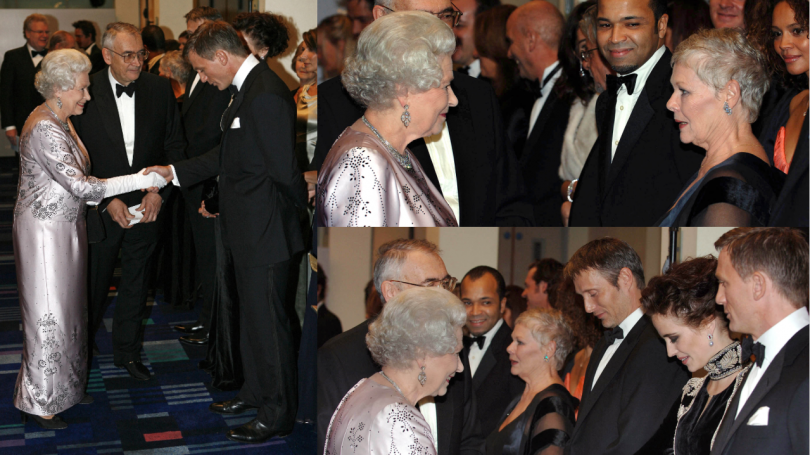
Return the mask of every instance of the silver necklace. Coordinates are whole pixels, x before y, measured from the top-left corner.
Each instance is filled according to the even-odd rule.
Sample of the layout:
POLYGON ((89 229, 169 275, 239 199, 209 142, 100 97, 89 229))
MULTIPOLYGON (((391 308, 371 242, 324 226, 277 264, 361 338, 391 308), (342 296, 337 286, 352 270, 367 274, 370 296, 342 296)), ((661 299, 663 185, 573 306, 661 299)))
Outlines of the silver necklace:
POLYGON ((381 135, 374 126, 373 127, 363 114, 362 119, 364 123, 376 136, 386 147, 391 155, 397 160, 397 162, 407 170, 412 170, 413 168, 411 161, 409 156, 401 154, 385 139, 381 135))
POLYGON ((66 132, 70 134, 70 132, 71 132, 69 123, 66 121, 62 121, 59 117, 48 104, 49 103, 45 102, 46 107, 51 111, 60 123, 63 128, 66 132))
POLYGON ((383 377, 390 383, 391 383, 396 390, 404 397, 405 396, 404 394, 398 385, 391 379, 382 371, 378 372, 383 377))

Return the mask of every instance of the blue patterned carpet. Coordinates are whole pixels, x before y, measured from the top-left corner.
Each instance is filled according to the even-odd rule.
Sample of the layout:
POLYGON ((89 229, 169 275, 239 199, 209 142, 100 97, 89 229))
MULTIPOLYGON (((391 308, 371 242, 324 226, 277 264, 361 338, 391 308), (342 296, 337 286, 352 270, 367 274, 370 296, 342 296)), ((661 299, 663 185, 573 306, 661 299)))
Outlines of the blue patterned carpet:
POLYGON ((112 366, 111 322, 116 292, 111 291, 110 297, 112 301, 96 339, 102 354, 94 359, 87 392, 95 398, 94 404, 75 406, 60 414, 69 425, 67 430, 45 431, 32 422, 21 424, 20 415, 12 403, 12 393, 21 361, 22 338, 11 235, 13 200, 17 180, 16 173, 9 168, 14 159, 0 159, 0 453, 5 454, 189 454, 233 451, 240 454, 314 454, 316 442, 315 426, 311 423, 297 423, 293 434, 285 439, 274 438, 265 443, 252 445, 235 443, 225 438, 225 432, 255 418, 256 410, 237 416, 229 417, 209 412, 208 407, 211 402, 232 398, 236 392, 222 392, 210 386, 210 377, 196 367, 205 355, 205 347, 188 347, 178 342, 178 334, 170 329, 171 324, 196 321, 196 312, 178 312, 163 301, 160 294, 149 301, 151 313, 146 322, 142 359, 154 376, 148 381, 135 381, 125 371, 112 366))

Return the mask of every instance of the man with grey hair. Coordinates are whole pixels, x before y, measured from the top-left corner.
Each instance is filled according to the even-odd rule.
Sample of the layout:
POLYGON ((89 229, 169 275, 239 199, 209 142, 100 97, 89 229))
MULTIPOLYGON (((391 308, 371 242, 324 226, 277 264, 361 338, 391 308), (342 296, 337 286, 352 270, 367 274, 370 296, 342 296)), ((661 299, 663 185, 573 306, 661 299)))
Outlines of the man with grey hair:
POLYGON ((60 30, 54 33, 49 40, 48 49, 49 53, 51 51, 63 49, 72 49, 76 48, 76 42, 74 36, 68 32, 60 30))
POLYGON ((521 77, 534 83, 537 98, 530 113, 528 136, 519 157, 524 182, 532 182, 528 189, 536 223, 546 226, 562 226, 559 191, 562 181, 557 174, 561 160, 561 153, 564 135, 568 123, 570 104, 561 101, 553 88, 561 73, 561 67, 557 59, 559 45, 563 33, 564 19, 557 7, 546 1, 540 0, 526 3, 512 12, 507 22, 507 40, 510 44, 508 54, 517 64, 521 77))
MULTIPOLYGON (((133 167, 140 168, 182 157, 185 143, 177 104, 169 80, 140 71, 146 55, 139 30, 133 25, 121 22, 109 24, 102 38, 102 53, 108 68, 91 76, 90 94, 93 101, 87 104, 84 114, 72 118, 76 132, 89 153, 94 177, 106 178, 129 173, 133 167)), ((148 380, 151 374, 141 361, 142 323, 146 310, 148 284, 153 254, 159 241, 164 214, 161 210, 164 200, 169 197, 171 188, 165 188, 158 193, 131 192, 106 199, 98 206, 107 238, 89 246, 88 318, 91 347, 104 315, 112 278, 120 252, 121 260, 121 279, 118 286, 112 329, 114 365, 126 369, 134 379, 148 380)))
MULTIPOLYGON (((326 434, 331 417, 343 397, 360 379, 368 377, 380 370, 379 365, 375 364, 367 348, 365 339, 370 321, 365 321, 356 327, 333 338, 318 350, 318 370, 328 374, 320 374, 318 382, 318 441, 319 453, 323 450, 326 434)), ((451 382, 445 396, 420 400, 420 410, 428 422, 437 443, 436 447, 439 455, 480 455, 484 441, 476 417, 475 399, 472 390, 472 380, 466 358, 462 357, 464 364, 464 373, 456 376, 451 382)), ((406 289, 414 287, 440 286, 452 291, 457 281, 448 274, 436 246, 427 240, 399 239, 383 244, 378 251, 379 255, 374 267, 374 283, 384 303, 406 289)))
POLYGON ((0 70, 0 123, 15 153, 19 154, 19 139, 18 132, 21 131, 28 116, 35 108, 45 101, 37 91, 34 82, 40 63, 46 54, 49 32, 48 19, 42 14, 31 14, 24 20, 23 33, 27 43, 21 47, 6 52, 0 70))

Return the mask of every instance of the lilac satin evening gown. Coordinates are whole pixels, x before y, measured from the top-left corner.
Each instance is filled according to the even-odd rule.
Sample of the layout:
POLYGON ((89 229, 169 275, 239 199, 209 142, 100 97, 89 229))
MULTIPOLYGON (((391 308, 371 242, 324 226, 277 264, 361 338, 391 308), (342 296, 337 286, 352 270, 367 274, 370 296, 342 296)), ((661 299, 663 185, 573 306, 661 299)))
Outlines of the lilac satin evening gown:
POLYGON ((66 133, 54 114, 42 104, 28 118, 22 131, 20 146, 20 176, 12 232, 24 339, 21 366, 14 390, 14 406, 33 415, 53 415, 73 406, 83 398, 87 375, 87 242, 85 212, 88 201, 98 203, 104 198, 106 183, 89 175, 90 163, 86 150, 74 132, 66 133))

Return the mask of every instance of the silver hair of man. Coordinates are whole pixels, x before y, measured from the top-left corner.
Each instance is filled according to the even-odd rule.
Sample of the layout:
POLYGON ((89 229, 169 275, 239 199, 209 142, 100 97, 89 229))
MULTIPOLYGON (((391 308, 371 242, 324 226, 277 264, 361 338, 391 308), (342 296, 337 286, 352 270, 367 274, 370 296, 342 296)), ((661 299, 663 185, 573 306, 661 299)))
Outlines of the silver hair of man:
POLYGON ((84 72, 89 72, 91 68, 91 64, 87 55, 83 52, 73 49, 63 49, 48 53, 43 59, 41 63, 41 71, 38 72, 35 79, 35 86, 37 90, 46 100, 53 99, 57 90, 66 91, 74 88, 77 75, 84 72))
POLYGON ((121 22, 115 22, 108 25, 102 37, 102 47, 113 50, 115 39, 118 34, 128 34, 137 36, 139 38, 141 37, 140 30, 132 24, 121 22))
POLYGON ((396 97, 410 90, 420 93, 440 86, 443 75, 440 58, 449 55, 454 51, 456 43, 452 30, 443 22, 429 13, 417 11, 407 11, 388 14, 374 21, 360 34, 355 54, 347 58, 345 67, 341 77, 346 90, 358 103, 373 109, 386 109, 396 97))
POLYGON ((366 343, 374 361, 380 365, 403 369, 408 368, 412 362, 427 355, 438 356, 454 353, 457 345, 456 331, 466 323, 467 314, 464 306, 456 296, 448 291, 438 288, 423 288, 419 287, 406 290, 400 293, 384 306, 380 315, 369 327, 369 331, 366 337, 366 343))
POLYGON ((752 123, 757 120, 763 97, 770 87, 770 79, 765 56, 751 45, 741 32, 732 28, 726 29, 703 29, 692 35, 678 45, 671 60, 671 65, 682 64, 693 70, 701 81, 717 92, 723 89, 729 81, 736 80, 740 86, 741 107, 747 114, 748 123, 752 123))
POLYGON ((382 289, 382 282, 389 280, 400 280, 402 277, 401 269, 407 259, 409 253, 416 251, 439 255, 439 251, 436 245, 426 240, 416 239, 399 239, 383 244, 378 250, 378 258, 375 263, 373 275, 374 285, 384 303, 385 301, 382 289))
POLYGON ((572 330, 564 318, 561 312, 553 309, 543 308, 532 308, 521 314, 515 321, 515 326, 522 325, 530 330, 533 337, 541 347, 545 346, 552 341, 556 342, 556 349, 553 357, 554 361, 553 366, 561 369, 567 357, 573 349, 573 345, 574 339, 572 330))

